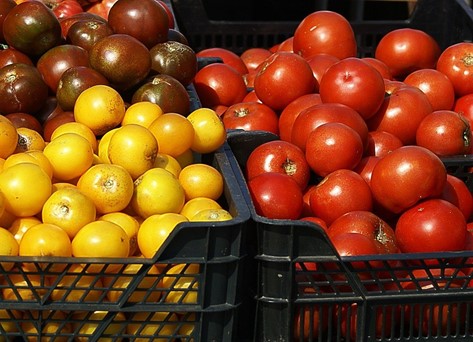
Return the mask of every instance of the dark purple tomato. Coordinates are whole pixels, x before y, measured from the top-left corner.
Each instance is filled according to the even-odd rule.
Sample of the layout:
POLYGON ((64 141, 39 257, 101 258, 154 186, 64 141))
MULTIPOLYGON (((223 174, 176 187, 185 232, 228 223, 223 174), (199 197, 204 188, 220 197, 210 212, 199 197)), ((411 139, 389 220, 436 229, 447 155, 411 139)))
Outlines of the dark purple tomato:
POLYGON ((137 39, 149 48, 157 44, 167 40, 169 25, 169 17, 164 7, 157 0, 117 0, 108 13, 108 23, 115 33, 127 34, 137 39))
POLYGON ((103 38, 92 47, 89 52, 89 58, 90 66, 106 77, 109 81, 111 86, 120 91, 128 90, 144 80, 148 75, 151 69, 151 58, 148 48, 135 38, 126 34, 113 34, 103 38))
POLYGON ((150 49, 150 53, 152 62, 151 68, 153 72, 160 74, 164 74, 172 76, 182 83, 185 86, 189 85, 193 80, 197 71, 198 66, 197 63, 197 58, 194 50, 187 45, 174 41, 168 41, 166 42, 157 44, 150 49))
POLYGON ((98 20, 79 20, 70 26, 66 37, 67 41, 73 44, 81 47, 88 51, 91 49, 94 44, 102 38, 110 35, 114 33, 110 26, 105 22, 98 20))
POLYGON ((58 19, 52 11, 44 4, 40 1, 28 1, 19 4, 10 10, 3 23, 3 32, 4 38, 7 44, 16 49, 21 51, 30 56, 39 56, 60 43, 62 39, 61 32, 61 26, 58 19))
POLYGON ((109 83, 105 77, 97 71, 87 66, 76 66, 70 68, 63 73, 59 81, 56 96, 59 106, 65 111, 72 111, 74 107, 77 98, 82 91, 94 85, 108 85, 109 83))
POLYGON ((48 86, 44 81, 39 71, 33 66, 21 63, 15 63, 5 66, 0 69, 0 113, 4 115, 10 113, 21 112, 31 114, 37 113, 45 103, 48 96, 48 86))
POLYGON ((167 40, 170 41, 177 41, 183 44, 188 45, 189 45, 189 42, 187 38, 184 34, 179 31, 175 29, 169 29, 168 31, 168 35, 167 40))
POLYGON ((142 85, 133 93, 131 102, 134 103, 141 101, 149 101, 158 104, 162 109, 164 113, 174 112, 184 115, 188 115, 190 110, 190 98, 185 87, 177 80, 171 76, 167 75, 156 75, 142 85))
POLYGON ((26 64, 33 65, 33 62, 29 56, 15 49, 11 48, 6 48, 2 50, 0 50, 0 68, 7 65, 15 63, 22 63, 26 64))

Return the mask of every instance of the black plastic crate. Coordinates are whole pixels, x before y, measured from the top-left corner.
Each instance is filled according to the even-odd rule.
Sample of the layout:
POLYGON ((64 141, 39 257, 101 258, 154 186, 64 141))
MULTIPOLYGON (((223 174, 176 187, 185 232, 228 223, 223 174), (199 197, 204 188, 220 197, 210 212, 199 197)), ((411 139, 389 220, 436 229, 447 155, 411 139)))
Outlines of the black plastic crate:
MULTIPOLYGON (((350 8, 348 13, 342 12, 351 22, 355 32, 358 43, 360 57, 372 56, 376 45, 380 38, 389 31, 397 28, 408 27, 421 29, 433 36, 443 48, 455 42, 473 39, 473 15, 471 9, 464 0, 419 0, 411 15, 406 19, 385 19, 367 20, 363 14, 373 1, 361 0, 354 0, 349 2, 350 8)), ((252 18, 237 18, 233 20, 210 19, 202 0, 167 0, 171 3, 180 30, 187 38, 194 50, 199 51, 206 48, 221 47, 231 50, 239 54, 248 48, 257 47, 269 48, 292 36, 300 20, 251 20, 252 18)), ((330 7, 328 1, 315 1, 318 9, 338 9, 330 7)), ((381 17, 387 18, 386 13, 376 10, 377 19, 381 17)), ((383 4, 384 11, 389 10, 389 6, 383 4)), ((244 6, 246 2, 242 2, 239 6, 244 6)), ((287 4, 279 6, 292 6, 287 4)), ((225 2, 226 6, 231 6, 225 2)))
MULTIPOLYGON (((253 302, 256 308, 256 320, 254 341, 428 341, 473 340, 473 251, 441 253, 403 254, 350 257, 339 257, 322 228, 310 222, 295 220, 271 220, 256 214, 242 171, 253 148, 278 137, 270 133, 259 131, 254 132, 232 131, 229 135, 229 143, 234 152, 231 162, 250 208, 253 226, 249 231, 254 232, 255 250, 255 269, 258 279, 253 302), (435 263, 427 262, 435 259, 435 263)), ((444 158, 448 172, 464 179, 471 189, 473 185, 469 168, 473 166, 473 158, 468 156, 444 158)))
MULTIPOLYGON (((113 259, 38 257, 0 257, 0 336, 7 340, 92 341, 107 336, 107 341, 133 341, 141 334, 150 334, 148 329, 153 330, 152 337, 166 340, 179 339, 187 341, 234 341, 237 335, 238 313, 243 306, 240 289, 246 287, 245 266, 249 259, 245 242, 250 214, 229 160, 232 152, 226 142, 219 150, 211 154, 202 156, 202 161, 217 168, 224 176, 224 194, 219 202, 233 215, 233 220, 216 222, 186 222, 178 225, 152 259, 139 258, 113 259), (38 333, 55 322, 61 327, 38 333), (7 331, 6 325, 13 326, 13 331, 7 331), (14 269, 9 269, 9 263, 15 263, 14 269), (93 314, 98 311, 106 314, 93 314), (29 266, 20 268, 20 264, 29 266)), ((137 341, 152 340, 150 336, 141 336, 137 341)))

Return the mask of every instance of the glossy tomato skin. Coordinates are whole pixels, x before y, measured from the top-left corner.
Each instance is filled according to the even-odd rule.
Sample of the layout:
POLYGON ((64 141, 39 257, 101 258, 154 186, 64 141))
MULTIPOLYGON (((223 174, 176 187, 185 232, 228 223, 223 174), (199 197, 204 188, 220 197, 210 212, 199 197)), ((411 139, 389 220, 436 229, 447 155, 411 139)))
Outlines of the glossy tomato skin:
POLYGON ((241 59, 245 65, 248 73, 252 72, 257 70, 258 66, 267 58, 272 54, 268 49, 264 48, 254 47, 256 48, 249 48, 244 51, 243 52, 240 56, 241 59))
POLYGON ((317 92, 319 87, 322 77, 327 69, 334 64, 340 61, 340 59, 332 55, 326 54, 318 54, 311 57, 307 60, 313 72, 315 78, 317 82, 317 92))
POLYGON ((460 97, 456 99, 453 110, 458 113, 460 114, 469 121, 471 128, 473 125, 473 93, 471 94, 465 95, 460 97))
POLYGON ((66 39, 69 30, 72 25, 79 21, 85 21, 85 22, 89 21, 94 22, 98 21, 102 23, 107 23, 106 19, 96 14, 92 13, 85 11, 87 12, 83 12, 72 15, 66 18, 63 18, 59 19, 63 39, 66 39))
POLYGON ((317 11, 306 16, 299 24, 294 33, 293 44, 293 48, 294 52, 299 54, 305 58, 309 58, 317 54, 324 53, 335 56, 340 59, 356 56, 357 50, 357 45, 354 32, 348 20, 340 14, 330 11, 317 11))
POLYGON ((118 0, 110 9, 108 16, 108 22, 114 33, 127 34, 135 38, 149 48, 159 43, 167 41, 167 37, 169 26, 169 17, 167 12, 163 6, 157 0, 118 0))
POLYGON ((51 90, 55 95, 59 81, 63 73, 68 69, 75 66, 89 66, 89 56, 87 51, 81 47, 70 44, 61 44, 49 50, 39 58, 36 64, 38 71, 42 74, 43 78, 51 90))
POLYGON ((401 251, 405 253, 430 252, 436 252, 457 251, 464 250, 466 243, 467 228, 465 218, 459 208, 447 201, 440 199, 429 199, 419 203, 403 212, 397 222, 395 231, 398 244, 401 251))
POLYGON ((262 144, 255 148, 248 157, 246 164, 246 176, 248 180, 262 173, 269 172, 277 172, 289 175, 298 183, 302 191, 304 191, 309 183, 310 175, 310 169, 303 152, 296 146, 292 143, 280 140, 274 140, 262 144))
POLYGON ((373 57, 363 57, 362 60, 363 61, 369 64, 377 70, 385 80, 392 80, 393 78, 391 70, 385 63, 380 60, 373 57))
POLYGON ((52 11, 39 1, 30 1, 19 4, 10 10, 3 23, 3 33, 6 43, 29 56, 36 57, 41 55, 51 48, 57 45, 61 42, 61 27, 58 19, 52 11))
POLYGON ((367 156, 363 157, 356 167, 353 170, 362 176, 363 180, 364 179, 369 185, 371 181, 372 172, 376 164, 380 159, 380 157, 369 155, 371 156, 367 156))
POLYGON ((248 74, 248 69, 241 57, 235 53, 227 49, 218 47, 211 47, 213 48, 208 48, 198 51, 196 54, 197 57, 205 58, 212 57, 220 58, 224 64, 228 65, 233 68, 242 75, 248 74))
POLYGON ((334 122, 342 123, 354 129, 359 135, 364 145, 366 143, 368 136, 368 128, 366 123, 359 113, 350 107, 339 103, 322 103, 307 108, 301 111, 294 121, 291 134, 291 142, 295 144, 305 151, 307 140, 311 132, 319 126, 325 123, 334 122))
POLYGON ((7 49, 0 50, 0 68, 7 65, 15 63, 22 63, 30 65, 33 65, 33 62, 31 58, 27 55, 15 49, 11 48, 5 48, 7 49))
POLYGON ((396 136, 402 141, 404 145, 415 144, 416 134, 417 129, 421 121, 429 114, 433 111, 430 103, 426 95, 418 88, 410 86, 401 86, 393 90, 391 94, 385 98, 380 108, 376 114, 367 120, 367 124, 370 131, 375 130, 386 131, 396 136))
POLYGON ((319 176, 324 177, 334 171, 341 169, 354 169, 361 160, 364 148, 361 138, 355 130, 345 124, 337 122, 323 124, 319 126, 310 133, 306 141, 305 154, 308 163, 312 171, 319 176))
POLYGON ((319 93, 310 93, 302 96, 294 100, 285 107, 282 111, 279 116, 279 135, 281 139, 287 141, 291 142, 292 133, 292 129, 294 122, 300 113, 304 110, 314 105, 322 103, 319 93))
POLYGON ((273 133, 278 135, 278 116, 274 110, 265 104, 257 102, 242 102, 230 106, 227 108, 221 117, 226 129, 242 129, 246 131, 252 131, 261 130, 273 133))
POLYGON ((473 212, 473 196, 465 182, 461 179, 451 174, 447 174, 447 179, 443 190, 440 198, 448 201, 458 207, 462 212, 464 216, 466 221, 469 222, 473 212))
POLYGON ((56 0, 58 1, 54 1, 46 2, 46 3, 56 16, 56 17, 60 19, 69 17, 78 13, 80 13, 84 12, 83 8, 77 0, 56 0))
POLYGON ((405 84, 417 87, 426 94, 432 106, 432 110, 452 110, 455 100, 455 91, 452 83, 446 75, 435 69, 420 69, 409 74, 404 80, 405 84))
POLYGON ((369 131, 368 134, 368 139, 367 146, 365 150, 365 156, 373 156, 382 157, 387 154, 398 148, 403 146, 402 141, 395 135, 385 131, 369 131))
MULTIPOLYGON (((11 9, 16 6, 16 2, 13 0, 6 0, 1 2, 0 3, 0 27, 4 26, 3 25, 3 22, 6 16, 11 9)), ((2 29, 1 31, 0 29, 0 43, 5 43, 5 42, 2 29)))
POLYGON ((114 33, 108 23, 100 20, 89 19, 91 20, 79 20, 71 25, 67 32, 66 39, 69 43, 79 46, 83 48, 88 51, 91 49, 94 44, 104 37, 108 36, 114 33))
POLYGON ((296 181, 290 176, 279 173, 271 172, 263 173, 254 177, 247 182, 251 197, 255 206, 256 213, 270 219, 298 219, 301 214, 303 205, 302 192, 296 181))
POLYGON ((439 156, 448 156, 466 154, 470 152, 472 136, 469 121, 460 114, 449 110, 439 110, 427 115, 421 122, 416 132, 416 144, 427 148, 439 156))
POLYGON ((241 102, 247 93, 247 88, 243 76, 234 69, 228 65, 220 63, 215 63, 204 66, 196 74, 194 80, 195 89, 204 107, 213 107, 219 105, 231 106, 232 105, 241 102))
POLYGON ((378 71, 369 64, 358 58, 353 57, 351 58, 346 58, 334 64, 328 68, 324 74, 319 86, 319 90, 323 103, 342 103, 356 110, 364 119, 368 119, 376 113, 383 102, 385 95, 384 79, 378 71))
POLYGON ((4 114, 19 112, 24 112, 30 114, 36 114, 46 102, 48 95, 48 86, 44 81, 39 71, 33 66, 21 63, 15 63, 6 66, 0 69, 0 113, 4 114))
POLYGON ((372 173, 370 184, 374 199, 385 209, 396 214, 400 213, 416 204, 419 200, 438 196, 442 193, 446 180, 447 173, 444 165, 440 158, 428 149, 419 146, 409 145, 394 150, 380 159, 375 166, 372 173))
POLYGON ((463 42, 454 44, 444 49, 438 58, 436 69, 447 76, 452 83, 457 97, 460 97, 468 94, 473 93, 473 86, 470 80, 473 73, 473 43, 469 42, 463 42))
POLYGON ((283 110, 287 105, 300 96, 314 92, 316 85, 316 81, 311 68, 307 61, 299 55, 289 52, 281 51, 273 54, 264 61, 255 77, 254 84, 254 88, 257 95, 261 101, 277 111, 283 110))
POLYGON ((370 211, 372 208, 372 197, 370 187, 361 176, 354 171, 345 169, 340 169, 329 174, 320 181, 310 195, 310 206, 314 215, 321 218, 329 225, 340 216, 350 211, 359 210, 370 211))
POLYGON ((407 75, 415 70, 427 68, 435 68, 437 60, 441 51, 437 42, 428 34, 423 31, 411 28, 402 28, 393 30, 384 35, 378 44, 375 51, 375 57, 385 63, 390 68, 394 78, 402 80, 407 75))

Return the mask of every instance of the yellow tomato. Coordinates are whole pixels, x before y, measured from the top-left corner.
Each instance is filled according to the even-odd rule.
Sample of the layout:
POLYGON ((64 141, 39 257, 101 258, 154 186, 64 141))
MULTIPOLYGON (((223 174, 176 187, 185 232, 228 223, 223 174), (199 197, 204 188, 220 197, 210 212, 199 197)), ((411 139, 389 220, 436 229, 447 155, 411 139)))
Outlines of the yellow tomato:
POLYGON ((98 156, 103 161, 101 162, 110 164, 110 160, 108 156, 108 149, 110 141, 111 136, 118 130, 118 128, 114 128, 105 133, 99 140, 98 143, 98 156))
POLYGON ((51 179, 53 175, 53 169, 51 164, 48 158, 44 155, 43 151, 36 150, 27 151, 13 154, 6 159, 4 165, 4 169, 12 165, 20 163, 28 162, 36 164, 42 168, 46 172, 51 179))
POLYGON ((30 216, 32 217, 20 217, 15 219, 9 227, 8 229, 14 236, 14 237, 19 244, 23 235, 29 228, 42 222, 40 219, 35 216, 30 216))
POLYGON ((5 159, 13 153, 14 153, 18 143, 18 135, 17 130, 10 120, 4 116, 0 114, 0 157, 5 159))
POLYGON ((153 103, 149 101, 139 101, 131 105, 126 109, 124 117, 122 121, 122 126, 129 124, 137 124, 148 128, 151 123, 161 115, 163 114, 162 108, 157 104, 153 103))
POLYGON ((120 94, 112 87, 105 85, 95 85, 83 91, 78 97, 74 106, 74 117, 76 122, 79 122, 84 124, 92 130, 97 137, 104 134, 111 129, 116 127, 121 123, 125 113, 125 104, 120 94))
POLYGON ((126 213, 122 212, 112 212, 105 214, 98 219, 107 221, 112 222, 118 225, 125 231, 128 236, 130 240, 130 249, 129 256, 134 256, 138 249, 137 242, 137 234, 140 226, 140 222, 134 217, 126 213))
POLYGON ((169 155, 162 153, 158 153, 155 162, 154 167, 157 167, 162 168, 170 172, 177 178, 182 168, 178 161, 173 157, 169 155))
POLYGON ((86 170, 92 166, 94 157, 93 150, 88 140, 76 133, 65 133, 58 136, 49 143, 44 150, 44 154, 48 159, 50 161, 53 168, 53 177, 58 180, 69 181, 82 175, 86 170))
MULTIPOLYGON (((19 245, 13 234, 9 230, 0 227, 0 242, 1 240, 0 249, 0 256, 18 256, 19 252, 19 245)), ((8 271, 12 269, 15 263, 6 262, 2 262, 1 264, 4 270, 8 271)))
POLYGON ((10 213, 18 217, 34 216, 40 212, 43 205, 52 193, 52 183, 50 177, 46 174, 42 168, 35 164, 31 163, 19 163, 3 170, 0 174, 0 187, 5 199, 5 210, 10 213))
POLYGON ((195 197, 185 203, 180 213, 190 219, 196 215, 200 211, 206 209, 221 209, 221 205, 216 201, 212 199, 205 197, 195 197))
POLYGON ((230 220, 233 218, 231 214, 226 210, 222 208, 218 209, 209 208, 211 209, 204 209, 200 211, 199 211, 193 216, 188 220, 193 222, 197 221, 204 222, 210 222, 225 221, 230 220))
POLYGON ((185 193, 186 199, 187 200, 198 197, 205 197, 217 200, 223 193, 224 183, 222 174, 214 167, 210 165, 201 163, 196 163, 187 166, 182 169, 179 175, 179 181, 183 188, 185 193))
POLYGON ((51 136, 51 140, 62 134, 67 133, 74 133, 78 134, 88 140, 95 154, 98 150, 98 142, 96 137, 92 130, 84 124, 79 122, 67 122, 60 125, 52 132, 51 136))
POLYGON ((142 222, 139 229, 137 237, 139 250, 145 258, 152 258, 166 240, 169 235, 179 223, 186 222, 188 221, 186 217, 182 215, 173 213, 167 213, 165 214, 161 214, 151 215, 142 222))
POLYGON ((107 164, 98 164, 91 167, 78 179, 77 186, 84 194, 91 198, 95 205, 98 213, 102 214, 124 210, 130 202, 133 195, 134 187, 133 180, 128 172, 121 165, 107 164))
POLYGON ((186 167, 186 166, 191 164, 194 163, 194 152, 190 149, 189 149, 180 155, 175 157, 175 158, 179 163, 181 167, 182 168, 186 167))
POLYGON ((42 211, 42 219, 43 223, 49 223, 57 225, 65 231, 71 239, 75 236, 78 231, 85 225, 95 220, 96 216, 96 208, 94 202, 87 196, 77 188, 62 188, 52 193, 48 199, 44 204, 42 211))
POLYGON ((174 336, 178 334, 177 330, 179 325, 175 323, 178 321, 176 313, 162 312, 134 312, 132 318, 133 323, 127 324, 127 333, 132 335, 134 341, 139 342, 149 341, 150 340, 149 336, 153 336, 152 340, 156 342, 167 342, 170 340, 167 336, 174 336))
POLYGON ((222 146, 226 139, 226 130, 219 116, 214 110, 207 108, 199 108, 190 113, 187 118, 191 123, 193 125, 195 134, 192 146, 192 150, 199 153, 209 153, 215 151, 221 146, 222 146))
POLYGON ((142 126, 134 124, 130 124, 121 127, 111 136, 108 148, 108 157, 111 163, 123 166, 129 172, 133 179, 137 178, 145 172, 153 167, 158 151, 158 143, 152 133, 146 128, 142 126))
POLYGON ((147 171, 135 181, 135 187, 131 202, 132 207, 135 212, 143 218, 156 214, 173 213, 179 213, 184 205, 185 195, 183 188, 176 177, 167 170, 160 168, 154 168, 147 171))
POLYGON ((38 132, 36 130, 24 127, 17 128, 18 140, 17 146, 14 153, 16 153, 34 150, 38 150, 42 151, 45 147, 46 144, 41 134, 38 132))
POLYGON ((149 129, 155 137, 158 142, 160 152, 173 156, 179 156, 187 150, 191 148, 194 138, 194 128, 190 121, 183 115, 176 113, 165 113, 160 116, 150 124, 149 129))

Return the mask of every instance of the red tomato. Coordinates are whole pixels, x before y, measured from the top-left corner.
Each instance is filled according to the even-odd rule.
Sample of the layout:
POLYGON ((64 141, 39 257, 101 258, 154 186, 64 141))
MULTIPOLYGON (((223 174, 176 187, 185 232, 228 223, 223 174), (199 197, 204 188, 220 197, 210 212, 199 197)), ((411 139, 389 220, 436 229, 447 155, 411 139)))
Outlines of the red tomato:
POLYGON ((263 173, 254 177, 247 182, 249 191, 254 204, 255 208, 257 214, 270 219, 298 219, 301 214, 303 205, 302 192, 298 183, 290 176, 284 174, 273 172, 263 173))
MULTIPOLYGON (((348 256, 373 255, 383 254, 374 239, 363 234, 352 232, 338 234, 333 236, 330 240, 337 252, 341 257, 348 256)), ((366 264, 362 261, 354 261, 349 264, 355 269, 366 269, 366 264)), ((358 275, 363 279, 367 279, 371 278, 368 272, 359 272, 358 275)), ((382 263, 374 260, 369 262, 374 267, 382 267, 382 263)))
POLYGON ((56 17, 60 19, 69 17, 78 13, 84 12, 83 8, 78 1, 74 0, 42 0, 53 12, 56 16, 56 17))
POLYGON ((111 8, 117 0, 103 0, 96 2, 91 5, 90 6, 85 8, 87 12, 95 14, 105 19, 108 19, 108 15, 111 8))
POLYGON ((171 9, 166 3, 165 1, 159 0, 158 1, 160 4, 165 10, 168 16, 168 28, 171 29, 175 29, 175 19, 173 13, 171 9))
POLYGON ((337 103, 324 103, 312 106, 302 111, 293 122, 291 136, 291 142, 298 146, 300 148, 305 151, 307 139, 312 131, 319 126, 325 123, 332 122, 342 123, 354 129, 359 135, 364 145, 366 143, 368 136, 368 128, 365 121, 355 110, 345 105, 337 103))
POLYGON ((377 162, 379 161, 380 157, 372 156, 364 156, 358 164, 353 170, 362 176, 363 179, 370 185, 372 172, 377 162))
POLYGON ((252 131, 261 130, 270 132, 278 135, 278 116, 270 107, 262 103, 256 102, 241 102, 230 106, 224 112, 221 117, 224 125, 226 129, 242 129, 248 131, 252 131))
POLYGON ((403 144, 402 141, 395 135, 385 131, 369 131, 368 134, 368 139, 367 146, 365 150, 365 156, 374 156, 381 157, 404 145, 403 144))
POLYGON ((473 212, 473 196, 465 182, 459 178, 451 174, 447 174, 447 179, 442 193, 440 197, 441 198, 448 201, 458 207, 462 212, 467 222, 470 218, 473 212))
POLYGON ((315 78, 317 82, 317 90, 318 90, 321 79, 327 69, 334 64, 341 60, 334 56, 326 54, 318 54, 311 57, 307 60, 313 72, 315 78))
POLYGON ((470 151, 472 139, 471 131, 469 121, 460 114, 449 110, 438 110, 427 115, 421 122, 416 133, 416 144, 430 150, 440 156, 446 156, 466 154, 470 151))
POLYGON ((195 88, 201 102, 204 107, 210 107, 218 105, 224 105, 229 106, 241 102, 247 93, 247 88, 242 75, 233 68, 226 64, 217 63, 207 65, 198 71, 195 76, 194 81, 195 88))
POLYGON ((405 253, 432 252, 461 251, 465 249, 467 232, 466 222, 463 214, 458 207, 447 201, 440 199, 427 199, 404 211, 399 218, 396 225, 395 232, 396 237, 400 250, 405 253))
POLYGON ((294 52, 300 54, 305 58, 309 58, 317 54, 324 53, 332 55, 340 59, 356 56, 357 50, 357 44, 352 26, 346 18, 336 12, 330 11, 316 11, 306 16, 299 24, 294 33, 293 48, 294 52))
POLYGON ((472 94, 468 94, 460 97, 456 99, 453 110, 458 113, 462 115, 469 121, 470 125, 470 127, 473 127, 473 92, 472 94))
POLYGON ((460 97, 468 94, 473 93, 473 84, 471 81, 473 70, 473 65, 472 61, 473 57, 473 43, 469 42, 462 42, 450 46, 443 50, 438 59, 436 69, 447 76, 452 83, 457 97, 460 97))
POLYGON ((290 52, 294 52, 293 43, 294 37, 292 36, 287 38, 279 44, 278 43, 277 51, 283 51, 290 52))
POLYGON ((311 193, 310 198, 310 206, 312 211, 315 216, 319 217, 329 225, 340 216, 350 211, 357 210, 371 211, 372 207, 372 197, 370 187, 359 174, 351 170, 344 169, 340 169, 328 175, 319 183, 311 193))
POLYGON ((313 172, 318 175, 324 177, 334 171, 341 169, 351 169, 355 168, 362 158, 364 148, 361 138, 355 130, 345 124, 336 122, 322 124, 310 133, 306 141, 305 154, 308 163, 313 172))
POLYGON ((391 70, 385 63, 378 59, 371 57, 363 57, 362 60, 363 61, 369 64, 377 70, 385 80, 392 80, 393 78, 391 70))
POLYGON ((30 65, 33 65, 33 62, 29 56, 23 53, 18 50, 11 48, 6 48, 1 50, 0 51, 0 68, 7 65, 15 63, 22 63, 30 65))
POLYGON ((385 87, 383 78, 379 72, 372 66, 358 58, 346 58, 334 64, 328 68, 324 74, 319 86, 319 90, 323 103, 342 103, 354 109, 365 119, 372 117, 378 110, 382 104, 385 97, 385 87))
POLYGON ((381 218, 372 212, 368 211, 351 211, 337 218, 329 227, 327 231, 329 238, 345 233, 356 233, 364 235, 373 240, 376 244, 380 253, 398 253, 399 251, 396 242, 395 234, 393 228, 381 218))
POLYGON ((317 225, 323 229, 326 232, 328 228, 326 222, 321 219, 321 218, 310 216, 300 217, 301 222, 302 221, 306 221, 311 222, 317 225))
POLYGON ((396 136, 402 141, 404 145, 415 144, 416 134, 417 129, 420 123, 426 116, 432 112, 432 107, 427 97, 422 91, 415 87, 409 86, 402 86, 392 91, 390 95, 386 97, 378 112, 366 121, 370 130, 386 131, 396 136))
POLYGON ((266 104, 275 110, 282 110, 291 102, 301 96, 306 94, 313 93, 316 83, 312 70, 307 61, 299 55, 289 52, 276 52, 263 62, 254 80, 254 88, 259 99, 266 104))
POLYGON ((302 190, 305 190, 309 182, 310 176, 310 169, 303 152, 295 145, 289 142, 278 140, 274 140, 262 144, 255 148, 248 157, 246 164, 246 175, 248 180, 262 173, 269 172, 276 172, 286 174, 292 177, 298 183, 302 190))
POLYGON ((426 94, 432 106, 432 110, 448 110, 452 109, 455 101, 455 91, 452 83, 446 75, 435 69, 420 69, 409 74, 404 80, 405 84, 417 87, 426 94))
POLYGON ((372 173, 370 184, 374 199, 384 208, 394 213, 400 213, 414 205, 422 199, 439 196, 442 192, 446 181, 447 172, 443 163, 438 156, 429 150, 420 146, 408 145, 394 150, 380 159, 375 166, 372 173))
POLYGON ((279 135, 281 139, 287 141, 291 141, 292 129, 294 122, 300 113, 304 110, 314 105, 322 103, 319 93, 312 93, 310 94, 302 95, 302 96, 294 100, 285 107, 282 111, 279 116, 279 135))
POLYGON ((223 63, 230 66, 242 75, 246 75, 249 71, 240 56, 229 50, 224 48, 216 47, 207 48, 196 53, 196 56, 201 58, 206 57, 217 57, 221 59, 223 63))
POLYGON ((375 57, 385 63, 391 70, 393 77, 401 80, 407 75, 415 70, 427 68, 435 68, 437 60, 441 51, 437 42, 428 34, 420 30, 409 28, 402 28, 393 30, 384 35, 377 45, 375 52, 375 57))
MULTIPOLYGON (((309 184, 307 188, 303 191, 303 210, 301 214, 301 217, 314 217, 314 214, 310 206, 310 198, 311 192, 315 190, 316 184, 309 184)), ((327 226, 327 225, 322 219, 318 218, 320 220, 324 222, 325 226, 327 226)))
POLYGON ((262 103, 258 98, 254 89, 248 92, 247 93, 243 99, 242 102, 257 102, 262 103))
POLYGON ((21 113, 12 113, 4 115, 6 118, 10 120, 13 125, 17 128, 23 127, 35 130, 36 131, 41 134, 42 134, 43 131, 42 126, 38 119, 34 116, 30 114, 19 112, 21 113))
POLYGON ((256 48, 249 48, 244 51, 240 56, 241 59, 245 65, 248 73, 252 73, 251 72, 256 70, 260 64, 261 64, 272 54, 268 49, 255 47, 256 48))

